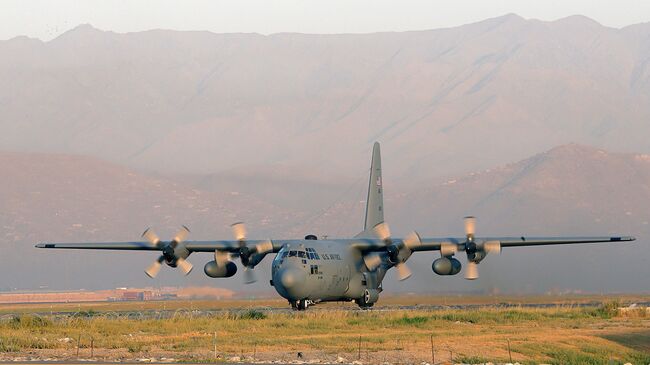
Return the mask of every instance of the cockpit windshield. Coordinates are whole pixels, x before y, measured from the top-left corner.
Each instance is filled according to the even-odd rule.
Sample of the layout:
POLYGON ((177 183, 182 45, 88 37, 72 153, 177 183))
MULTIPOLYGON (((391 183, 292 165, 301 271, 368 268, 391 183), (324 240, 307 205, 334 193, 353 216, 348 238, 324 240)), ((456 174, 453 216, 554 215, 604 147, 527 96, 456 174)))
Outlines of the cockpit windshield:
POLYGON ((289 250, 291 251, 287 251, 283 252, 281 257, 284 258, 289 257, 293 257, 306 258, 307 256, 306 252, 305 251, 301 251, 289 250))
POLYGON ((306 251, 292 250, 286 250, 283 248, 276 257, 277 261, 284 259, 288 257, 297 257, 302 259, 319 260, 320 258, 313 248, 307 248, 306 251))

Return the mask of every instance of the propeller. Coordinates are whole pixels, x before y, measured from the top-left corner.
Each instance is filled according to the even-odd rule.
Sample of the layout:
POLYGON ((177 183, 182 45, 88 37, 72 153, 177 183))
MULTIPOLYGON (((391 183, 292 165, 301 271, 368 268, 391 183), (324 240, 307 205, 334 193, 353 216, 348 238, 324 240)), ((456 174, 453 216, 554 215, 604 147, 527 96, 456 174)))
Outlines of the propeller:
POLYGON ((483 249, 488 253, 493 253, 500 254, 502 250, 501 246, 500 241, 487 241, 483 243, 483 249))
POLYGON ((445 257, 452 256, 458 251, 458 245, 454 243, 448 242, 442 242, 441 245, 440 250, 441 256, 445 257))
MULTIPOLYGON (((388 224, 383 222, 376 225, 373 229, 374 233, 384 242, 390 261, 394 263, 398 273, 399 280, 402 281, 408 278, 413 274, 405 263, 407 259, 411 256, 413 248, 419 246, 421 242, 419 235, 415 232, 411 232, 400 241, 393 243, 388 224)), ((364 256, 364 262, 370 271, 375 270, 381 264, 382 260, 380 254, 371 254, 364 256)))
POLYGON ((215 262, 216 262, 218 266, 223 266, 227 264, 227 263, 231 261, 231 256, 230 252, 215 250, 215 262))
POLYGON ((143 232, 142 237, 150 243, 161 250, 162 254, 144 271, 151 279, 156 277, 160 271, 163 262, 165 262, 172 267, 178 267, 182 271, 184 275, 188 275, 192 271, 193 265, 185 258, 190 254, 185 250, 177 250, 178 246, 186 239, 190 232, 186 226, 183 226, 172 239, 171 241, 167 242, 161 241, 157 234, 150 228, 148 228, 143 232))
POLYGON ((382 262, 381 256, 377 253, 373 253, 363 256, 363 259, 366 266, 370 271, 374 271, 382 262))
MULTIPOLYGON (((468 262, 465 274, 465 279, 474 280, 479 277, 478 269, 478 265, 485 257, 489 253, 501 254, 501 245, 499 241, 495 241, 475 242, 475 238, 476 218, 472 216, 464 217, 464 224, 466 237, 466 241, 464 244, 468 262)), ((443 247, 441 245, 441 252, 443 251, 443 247)))
POLYGON ((238 241, 239 251, 239 255, 242 265, 245 267, 244 272, 245 278, 244 280, 246 284, 257 282, 256 276, 253 270, 256 264, 251 262, 251 257, 256 254, 265 254, 273 251, 273 243, 269 240, 263 241, 255 245, 253 249, 249 248, 246 243, 246 228, 243 222, 238 222, 231 225, 234 237, 238 241))
POLYGON ((479 276, 478 271, 478 264, 474 262, 470 261, 467 265, 465 275, 465 279, 469 280, 473 280, 478 279, 479 276))
POLYGON ((161 255, 158 259, 153 262, 145 271, 146 275, 147 275, 151 278, 155 278, 158 274, 160 271, 162 264, 162 263, 165 259, 164 260, 164 256, 161 255))

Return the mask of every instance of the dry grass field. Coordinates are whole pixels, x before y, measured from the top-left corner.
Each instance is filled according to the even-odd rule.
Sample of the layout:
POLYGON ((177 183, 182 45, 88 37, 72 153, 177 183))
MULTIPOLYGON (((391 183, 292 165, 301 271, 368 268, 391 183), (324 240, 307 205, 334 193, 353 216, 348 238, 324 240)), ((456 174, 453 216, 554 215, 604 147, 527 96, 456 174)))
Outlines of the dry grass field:
POLYGON ((330 304, 314 307, 305 312, 286 311, 287 304, 280 300, 234 300, 222 302, 199 301, 136 302, 77 304, 40 304, 0 306, 0 359, 11 360, 18 358, 61 359, 92 358, 100 360, 132 360, 144 358, 170 358, 178 361, 209 362, 238 358, 265 362, 297 360, 298 352, 302 353, 302 361, 335 362, 340 356, 348 362, 406 364, 432 363, 432 346, 436 362, 477 363, 489 362, 506 363, 511 359, 520 363, 585 364, 650 364, 650 316, 644 308, 623 312, 617 310, 620 305, 650 299, 642 296, 510 297, 402 297, 383 297, 378 308, 370 311, 355 310, 351 304, 330 304), (431 305, 465 304, 471 307, 460 309, 435 308, 431 305), (553 304, 544 308, 531 308, 524 306, 531 303, 553 304), (523 304, 515 307, 498 307, 500 303, 523 304), (580 303, 593 303, 585 307, 580 303))

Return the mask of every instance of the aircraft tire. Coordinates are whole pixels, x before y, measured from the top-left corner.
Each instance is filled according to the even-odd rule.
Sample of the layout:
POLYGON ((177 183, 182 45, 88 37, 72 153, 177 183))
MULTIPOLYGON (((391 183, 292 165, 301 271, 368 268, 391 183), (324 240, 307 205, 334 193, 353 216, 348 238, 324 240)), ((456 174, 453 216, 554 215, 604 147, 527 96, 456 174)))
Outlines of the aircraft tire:
POLYGON ((302 299, 304 300, 290 301, 291 306, 293 310, 302 311, 306 310, 308 308, 308 304, 307 300, 306 300, 302 299))
POLYGON ((298 300, 298 309, 299 311, 303 311, 307 309, 308 307, 308 305, 307 300, 302 299, 304 300, 298 300))

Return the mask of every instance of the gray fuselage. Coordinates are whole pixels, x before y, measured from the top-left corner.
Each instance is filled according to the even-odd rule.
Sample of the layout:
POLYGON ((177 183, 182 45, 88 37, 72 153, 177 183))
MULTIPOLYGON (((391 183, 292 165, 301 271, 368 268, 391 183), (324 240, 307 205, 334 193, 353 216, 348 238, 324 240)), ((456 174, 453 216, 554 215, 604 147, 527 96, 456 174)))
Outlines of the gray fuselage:
POLYGON ((272 263, 272 283, 278 293, 289 301, 308 300, 315 302, 326 301, 344 301, 357 300, 367 297, 370 303, 374 303, 376 297, 381 290, 381 281, 385 274, 385 267, 369 273, 365 266, 360 252, 346 243, 324 240, 305 240, 300 243, 291 245, 287 244, 278 252, 272 263))

